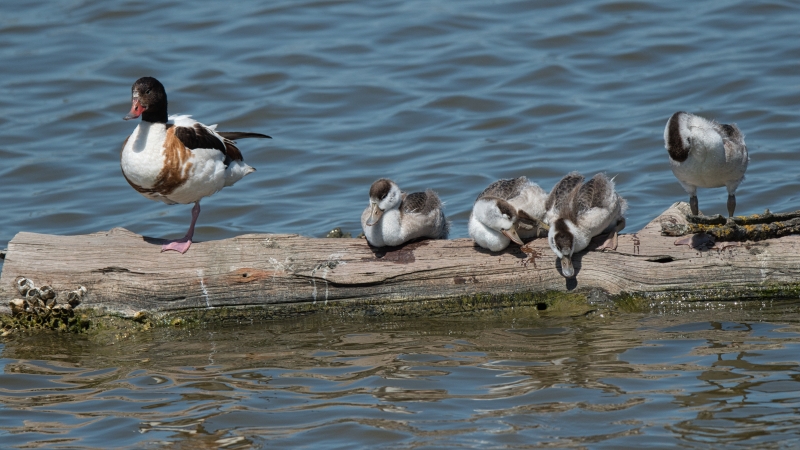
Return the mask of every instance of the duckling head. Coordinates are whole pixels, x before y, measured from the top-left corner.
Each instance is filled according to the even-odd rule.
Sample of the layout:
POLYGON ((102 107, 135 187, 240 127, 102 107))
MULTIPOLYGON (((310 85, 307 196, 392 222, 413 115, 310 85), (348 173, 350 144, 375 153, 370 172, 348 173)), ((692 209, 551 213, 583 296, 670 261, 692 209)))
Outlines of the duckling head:
POLYGON ((574 276, 574 270, 571 259, 575 246, 575 237, 570 222, 562 218, 558 218, 551 226, 548 235, 548 243, 556 255, 561 261, 562 275, 567 278, 574 276))
POLYGON ((519 245, 525 245, 518 234, 517 229, 519 223, 519 219, 517 211, 512 205, 503 199, 492 197, 480 198, 475 204, 474 207, 475 218, 489 228, 501 233, 519 245))
POLYGON ((398 208, 403 198, 403 194, 398 185, 389 179, 382 178, 374 182, 371 187, 369 195, 370 201, 370 215, 366 222, 366 226, 372 226, 379 221, 385 211, 389 209, 398 208))

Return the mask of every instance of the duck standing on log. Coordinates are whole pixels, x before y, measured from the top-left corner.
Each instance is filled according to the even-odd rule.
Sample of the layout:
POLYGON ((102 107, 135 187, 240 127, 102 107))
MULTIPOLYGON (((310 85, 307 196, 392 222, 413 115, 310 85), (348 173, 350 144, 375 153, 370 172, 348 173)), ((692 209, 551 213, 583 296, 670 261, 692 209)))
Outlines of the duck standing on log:
POLYGON ((624 228, 625 224, 624 214, 627 208, 627 203, 615 190, 614 183, 601 172, 585 183, 582 175, 574 171, 560 180, 552 190, 546 201, 547 212, 546 219, 549 223, 548 243, 561 262, 562 275, 568 278, 574 276, 574 270, 572 262, 572 255, 588 247, 593 237, 606 233, 613 233, 610 241, 601 246, 607 248, 616 248, 616 233, 624 228))
POLYGON ((491 184, 479 195, 474 204, 468 223, 469 234, 477 245, 492 251, 500 251, 504 249, 513 241, 519 245, 523 245, 523 239, 538 237, 540 229, 545 228, 541 226, 546 212, 545 205, 547 194, 541 187, 522 176, 514 179, 501 179, 491 184))
POLYGON ((665 146, 668 152, 673 173, 690 197, 691 212, 695 215, 699 214, 698 200, 696 194, 698 187, 709 188, 726 186, 728 193, 727 206, 729 217, 733 217, 736 204, 735 193, 738 186, 743 181, 749 158, 743 135, 736 125, 720 124, 692 114, 680 111, 673 114, 667 122, 664 132, 665 146))
POLYGON ((397 246, 414 239, 419 238, 446 239, 449 231, 449 226, 442 209, 442 203, 436 193, 430 190, 408 194, 402 192, 396 183, 389 179, 383 178, 374 182, 371 186, 369 194, 369 205, 363 212, 361 218, 362 227, 367 240, 373 247, 397 246))
POLYGON ((167 117, 167 97, 164 86, 154 77, 142 77, 132 85, 132 107, 125 120, 142 117, 142 121, 125 141, 121 155, 121 166, 124 177, 133 188, 147 198, 170 204, 185 204, 194 203, 190 227, 183 238, 165 243, 161 251, 173 250, 184 254, 191 245, 196 221, 200 212, 199 200, 231 185, 256 170, 243 162, 242 155, 233 140, 243 138, 271 138, 264 134, 244 132, 218 132, 215 125, 207 126, 197 122, 185 115, 167 117))

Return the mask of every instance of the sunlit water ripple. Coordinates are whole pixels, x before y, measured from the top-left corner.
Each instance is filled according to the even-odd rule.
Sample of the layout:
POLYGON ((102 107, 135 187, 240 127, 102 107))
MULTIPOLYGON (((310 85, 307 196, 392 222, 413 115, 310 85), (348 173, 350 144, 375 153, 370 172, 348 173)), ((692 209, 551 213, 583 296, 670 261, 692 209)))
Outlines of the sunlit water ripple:
MULTIPOLYGON (((600 2, 533 4, 526 2, 387 2, 371 6, 342 2, 272 3, 268 6, 164 3, 155 5, 64 1, 6 5, 0 20, 0 107, 2 203, 0 246, 20 230, 62 234, 85 233, 121 226, 153 237, 182 236, 191 208, 150 202, 131 189, 120 175, 118 159, 122 142, 136 124, 120 120, 129 108, 130 84, 141 75, 155 75, 168 86, 171 113, 186 113, 229 130, 255 130, 273 135, 274 141, 242 141, 244 156, 259 171, 204 202, 197 239, 218 239, 248 232, 279 232, 321 236, 336 225, 357 234, 370 182, 387 175, 409 190, 434 189, 445 199, 454 237, 466 237, 466 222, 474 197, 492 180, 525 174, 548 189, 569 170, 615 174, 619 189, 630 204, 628 230, 637 230, 673 202, 687 197, 669 170, 661 133, 670 113, 682 109, 739 125, 746 134, 752 162, 738 196, 740 213, 797 210, 798 175, 784 169, 798 160, 797 105, 800 99, 796 75, 796 7, 786 3, 695 3, 600 2)), ((708 212, 724 212, 725 189, 700 191, 701 206, 708 212)))
POLYGON ((797 305, 726 306, 681 313, 582 318, 542 316, 525 309, 493 317, 412 321, 364 321, 319 317, 304 320, 185 331, 161 329, 109 341, 57 334, 14 335, 6 344, 0 364, 0 434, 4 447, 45 447, 118 448, 283 448, 292 447, 367 448, 492 447, 496 448, 565 447, 701 447, 712 443, 764 448, 777 443, 786 448, 798 444, 800 419, 800 331, 797 305))
MULTIPOLYGON (((141 75, 157 76, 168 88, 171 113, 184 113, 225 130, 259 131, 274 136, 272 141, 241 141, 246 161, 259 171, 203 202, 196 239, 213 240, 250 232, 274 232, 321 236, 336 225, 356 235, 371 181, 391 176, 407 191, 434 188, 445 201, 453 237, 466 237, 466 221, 475 196, 496 178, 526 175, 548 189, 569 170, 615 175, 619 190, 629 203, 628 231, 635 231, 685 194, 670 172, 661 133, 669 115, 681 109, 738 125, 745 132, 752 163, 737 196, 739 213, 798 210, 796 165, 798 144, 797 5, 789 2, 582 2, 388 1, 372 4, 336 1, 278 2, 245 5, 216 2, 125 3, 68 1, 5 3, 0 14, 0 249, 19 231, 64 234, 88 233, 119 226, 154 237, 182 237, 189 220, 189 206, 169 206, 146 200, 128 186, 119 170, 119 150, 135 124, 121 120, 130 107, 130 84, 141 75)), ((648 329, 647 316, 585 322, 548 318, 521 329, 511 324, 436 324, 431 331, 412 324, 273 324, 138 336, 109 347, 69 335, 15 336, 0 345, 0 438, 4 446, 48 446, 117 447, 290 445, 393 446, 702 446, 709 444, 797 445, 797 316, 770 315, 764 324, 739 315, 730 320, 681 316, 671 332, 662 321, 648 329)), ((725 190, 700 191, 700 207, 710 213, 725 212, 725 190)))

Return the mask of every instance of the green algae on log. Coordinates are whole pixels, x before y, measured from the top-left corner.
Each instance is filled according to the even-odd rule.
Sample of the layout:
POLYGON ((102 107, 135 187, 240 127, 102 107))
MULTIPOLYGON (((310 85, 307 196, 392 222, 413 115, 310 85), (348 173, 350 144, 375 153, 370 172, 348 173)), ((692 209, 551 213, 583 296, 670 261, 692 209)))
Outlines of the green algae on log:
POLYGON ((662 224, 686 225, 687 204, 678 202, 637 233, 620 235, 617 251, 583 251, 573 257, 577 277, 565 280, 560 274, 557 261, 544 238, 533 240, 522 249, 515 245, 496 253, 477 248, 470 239, 417 241, 398 248, 372 248, 361 238, 320 239, 291 235, 248 234, 225 240, 194 243, 187 254, 160 253, 160 239, 143 237, 120 228, 83 236, 56 236, 21 232, 10 241, 0 280, 0 313, 10 314, 9 301, 20 297, 13 281, 21 276, 52 287, 61 295, 83 285, 87 289, 79 310, 130 317, 143 310, 155 318, 168 314, 206 317, 210 320, 287 317, 321 311, 345 314, 430 315, 519 306, 552 306, 567 293, 572 305, 579 299, 590 309, 589 299, 637 298, 661 301, 723 299, 796 298, 800 289, 800 236, 785 236, 727 248, 703 250, 675 244, 675 238, 661 235, 662 224))
POLYGON ((717 240, 724 241, 758 241, 796 234, 800 234, 800 211, 785 213, 772 213, 767 209, 764 214, 726 218, 720 215, 708 216, 700 216, 689 214, 685 223, 672 223, 668 222, 662 223, 662 235, 674 237, 701 233, 712 236, 717 240))

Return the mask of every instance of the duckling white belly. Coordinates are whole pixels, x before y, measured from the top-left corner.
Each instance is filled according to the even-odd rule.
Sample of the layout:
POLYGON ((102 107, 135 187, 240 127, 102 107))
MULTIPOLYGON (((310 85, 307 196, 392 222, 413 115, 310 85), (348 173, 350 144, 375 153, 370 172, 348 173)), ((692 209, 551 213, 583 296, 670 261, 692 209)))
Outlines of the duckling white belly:
POLYGON ((609 231, 614 228, 620 215, 618 209, 610 211, 602 208, 592 208, 587 211, 579 218, 581 226, 585 233, 590 238, 609 231))
POLYGON ((692 187, 712 188, 726 186, 735 189, 742 180, 748 163, 748 157, 743 153, 726 155, 725 149, 721 146, 717 149, 708 149, 702 152, 690 152, 689 157, 683 162, 670 161, 673 173, 690 194, 697 190, 692 187))
POLYGON ((370 244, 377 247, 388 246, 397 246, 414 239, 422 237, 440 238, 444 224, 444 218, 440 211, 434 211, 427 215, 407 213, 403 215, 397 208, 385 211, 379 220, 373 226, 367 226, 366 221, 370 214, 369 207, 362 214, 362 227, 366 237, 370 244))
POLYGON ((399 209, 391 209, 384 212, 379 220, 371 226, 366 226, 366 219, 369 215, 369 207, 362 215, 362 225, 364 230, 365 236, 371 245, 378 247, 389 246, 396 246, 402 244, 404 240, 403 232, 400 220, 401 217, 399 209))
POLYGON ((365 237, 369 243, 371 245, 375 247, 382 247, 387 245, 383 239, 383 235, 379 222, 371 226, 362 225, 365 237))
POLYGON ((488 227, 475 218, 471 213, 468 224, 468 231, 470 236, 480 247, 488 249, 492 251, 500 251, 506 248, 510 243, 510 239, 501 233, 488 227))
POLYGON ((579 226, 572 230, 575 237, 575 252, 585 249, 588 246, 592 238, 601 234, 613 231, 617 228, 619 222, 622 218, 623 210, 625 206, 624 200, 617 199, 614 204, 607 208, 603 208, 593 207, 581 214, 579 218, 579 226))

